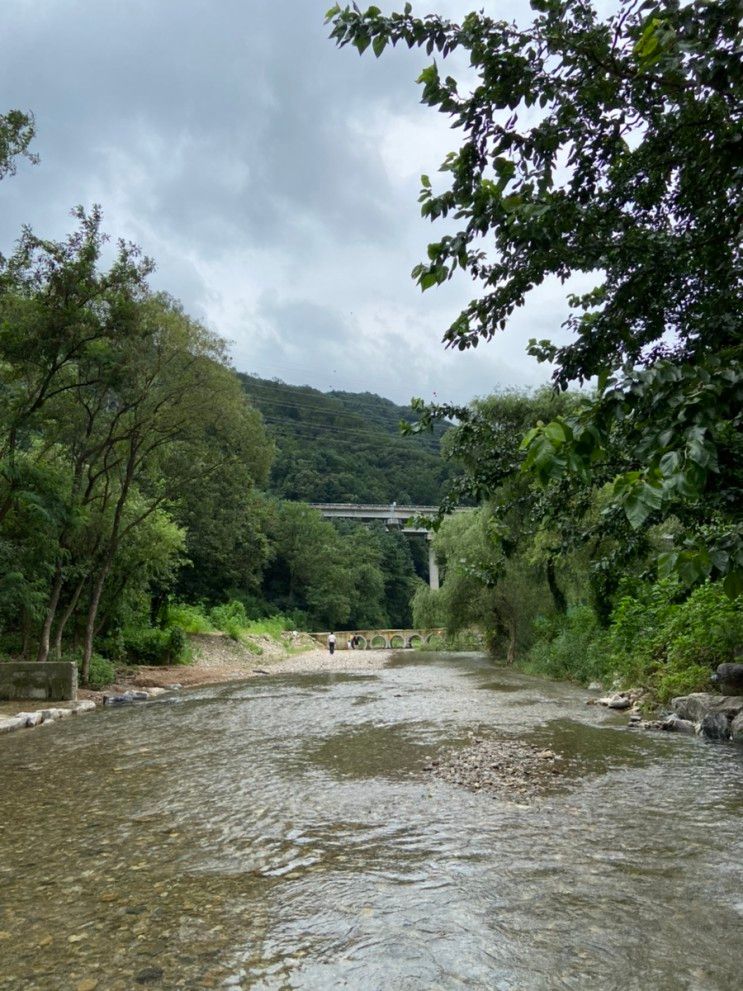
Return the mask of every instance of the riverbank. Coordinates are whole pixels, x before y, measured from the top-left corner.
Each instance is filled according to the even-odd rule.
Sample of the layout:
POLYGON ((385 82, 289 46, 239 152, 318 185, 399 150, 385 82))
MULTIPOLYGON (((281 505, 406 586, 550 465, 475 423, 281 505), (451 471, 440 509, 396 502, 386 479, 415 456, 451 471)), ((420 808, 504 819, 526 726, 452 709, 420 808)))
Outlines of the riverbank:
POLYGON ((189 637, 194 663, 187 665, 157 666, 131 666, 118 668, 115 683, 96 689, 78 689, 78 701, 51 703, 42 708, 30 701, 0 702, 0 733, 22 728, 39 726, 71 714, 93 711, 95 707, 113 699, 136 703, 169 691, 176 691, 275 675, 311 673, 347 673, 380 670, 395 652, 391 650, 337 651, 332 657, 326 649, 311 645, 315 643, 307 634, 295 634, 287 645, 263 636, 259 643, 253 642, 248 645, 219 634, 200 634, 189 637))
POLYGON ((285 650, 265 651, 260 655, 253 654, 240 644, 221 638, 200 636, 192 638, 197 652, 195 664, 151 667, 141 666, 123 669, 118 673, 121 690, 133 688, 190 688, 280 674, 349 672, 378 670, 385 666, 394 650, 352 650, 338 651, 332 656, 323 648, 302 646, 287 654, 285 650))

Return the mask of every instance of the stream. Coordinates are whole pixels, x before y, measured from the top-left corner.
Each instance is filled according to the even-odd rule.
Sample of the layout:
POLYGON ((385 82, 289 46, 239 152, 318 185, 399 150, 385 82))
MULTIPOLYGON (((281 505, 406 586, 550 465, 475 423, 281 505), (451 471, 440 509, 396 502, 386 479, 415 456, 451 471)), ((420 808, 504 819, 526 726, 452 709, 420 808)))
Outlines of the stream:
POLYGON ((743 985, 743 748, 693 738, 629 731, 625 717, 585 704, 586 691, 498 667, 480 654, 406 653, 376 673, 275 676, 204 688, 128 708, 112 709, 0 737, 0 991, 136 991, 141 988, 174 989, 409 991, 588 989, 592 991, 735 991, 743 985), (465 744, 473 733, 488 739, 516 739, 563 754, 568 770, 550 791, 526 800, 475 793, 430 776, 423 768, 443 750, 465 744))

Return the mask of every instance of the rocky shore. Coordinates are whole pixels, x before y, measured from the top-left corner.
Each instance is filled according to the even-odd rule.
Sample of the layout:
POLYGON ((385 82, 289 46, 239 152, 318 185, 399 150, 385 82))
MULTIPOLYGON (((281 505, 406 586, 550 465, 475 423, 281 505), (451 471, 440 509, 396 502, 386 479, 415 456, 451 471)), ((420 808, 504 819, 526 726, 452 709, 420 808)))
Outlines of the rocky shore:
POLYGON ((642 712, 643 694, 640 690, 629 690, 596 699, 589 699, 587 704, 601 705, 616 711, 629 711, 629 729, 650 730, 681 733, 686 735, 699 736, 712 741, 724 741, 743 742, 743 695, 722 695, 710 693, 694 693, 673 698, 667 709, 654 719, 645 719, 642 712))

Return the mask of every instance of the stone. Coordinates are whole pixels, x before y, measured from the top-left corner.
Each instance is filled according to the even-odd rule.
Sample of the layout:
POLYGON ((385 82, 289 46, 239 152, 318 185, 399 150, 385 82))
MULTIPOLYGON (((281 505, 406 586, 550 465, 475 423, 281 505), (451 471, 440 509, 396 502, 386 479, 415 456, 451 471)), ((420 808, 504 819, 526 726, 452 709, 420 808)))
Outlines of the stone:
POLYGON ((114 706, 130 704, 137 701, 146 701, 149 697, 146 691, 138 691, 130 690, 119 695, 103 696, 104 705, 114 706))
POLYGON ((75 991, 95 991, 98 987, 98 980, 94 978, 85 978, 75 986, 75 991))
POLYGON ((137 974, 135 978, 136 982, 140 984, 146 984, 153 983, 160 980, 164 973, 161 967, 152 966, 144 969, 137 974))
POLYGON ((671 710, 681 718, 690 720, 699 723, 712 708, 715 702, 719 700, 720 696, 709 693, 694 693, 686 696, 676 697, 671 700, 671 710))
POLYGON ((717 713, 724 715, 731 723, 743 710, 743 696, 722 696, 710 693, 694 693, 689 695, 675 698, 671 700, 671 708, 678 716, 700 723, 706 715, 717 713))
POLYGON ((712 680, 718 684, 724 692, 732 694, 739 692, 743 693, 743 663, 724 663, 717 666, 716 673, 712 675, 712 680))
POLYGON ((75 702, 69 709, 71 715, 76 715, 95 710, 96 706, 95 702, 91 700, 81 700, 75 702))
POLYGON ((58 708, 51 708, 47 709, 41 710, 41 721, 45 723, 57 720, 61 717, 62 710, 58 708))
POLYGON ((689 720, 683 719, 678 716, 674 713, 662 721, 659 726, 660 729, 665 731, 678 732, 688 735, 695 735, 697 731, 697 727, 695 723, 689 720))
POLYGON ((707 739, 715 741, 730 739, 731 735, 730 723, 724 713, 720 712, 715 712, 706 714, 701 722, 699 731, 701 735, 707 739))
POLYGON ((155 686, 147 689, 148 697, 153 698, 158 697, 166 693, 166 689, 163 687, 155 686))
POLYGON ((632 703, 629 697, 623 693, 616 693, 609 696, 605 696, 598 699, 598 704, 617 710, 621 710, 629 708, 632 704, 632 703))
POLYGON ((0 734, 20 729, 26 727, 25 713, 21 719, 21 715, 11 716, 13 717, 0 718, 0 734))
POLYGON ((733 741, 743 743, 743 713, 739 713, 733 720, 730 725, 730 730, 733 741))
POLYGON ((32 712, 27 712, 19 713, 18 716, 25 718, 25 725, 28 727, 32 727, 36 726, 42 722, 42 715, 40 711, 36 711, 32 712))
POLYGON ((597 681, 592 681, 587 687, 589 691, 603 691, 603 685, 597 681))

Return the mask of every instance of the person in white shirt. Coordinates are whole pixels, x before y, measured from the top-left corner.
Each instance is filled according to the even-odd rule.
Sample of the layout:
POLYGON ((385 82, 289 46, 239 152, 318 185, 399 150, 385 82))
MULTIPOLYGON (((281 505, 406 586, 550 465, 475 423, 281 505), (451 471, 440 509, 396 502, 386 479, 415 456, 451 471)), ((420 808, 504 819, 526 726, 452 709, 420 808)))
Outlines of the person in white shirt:
POLYGON ((335 648, 336 643, 336 639, 335 635, 332 631, 328 636, 327 641, 329 653, 333 655, 335 648))

